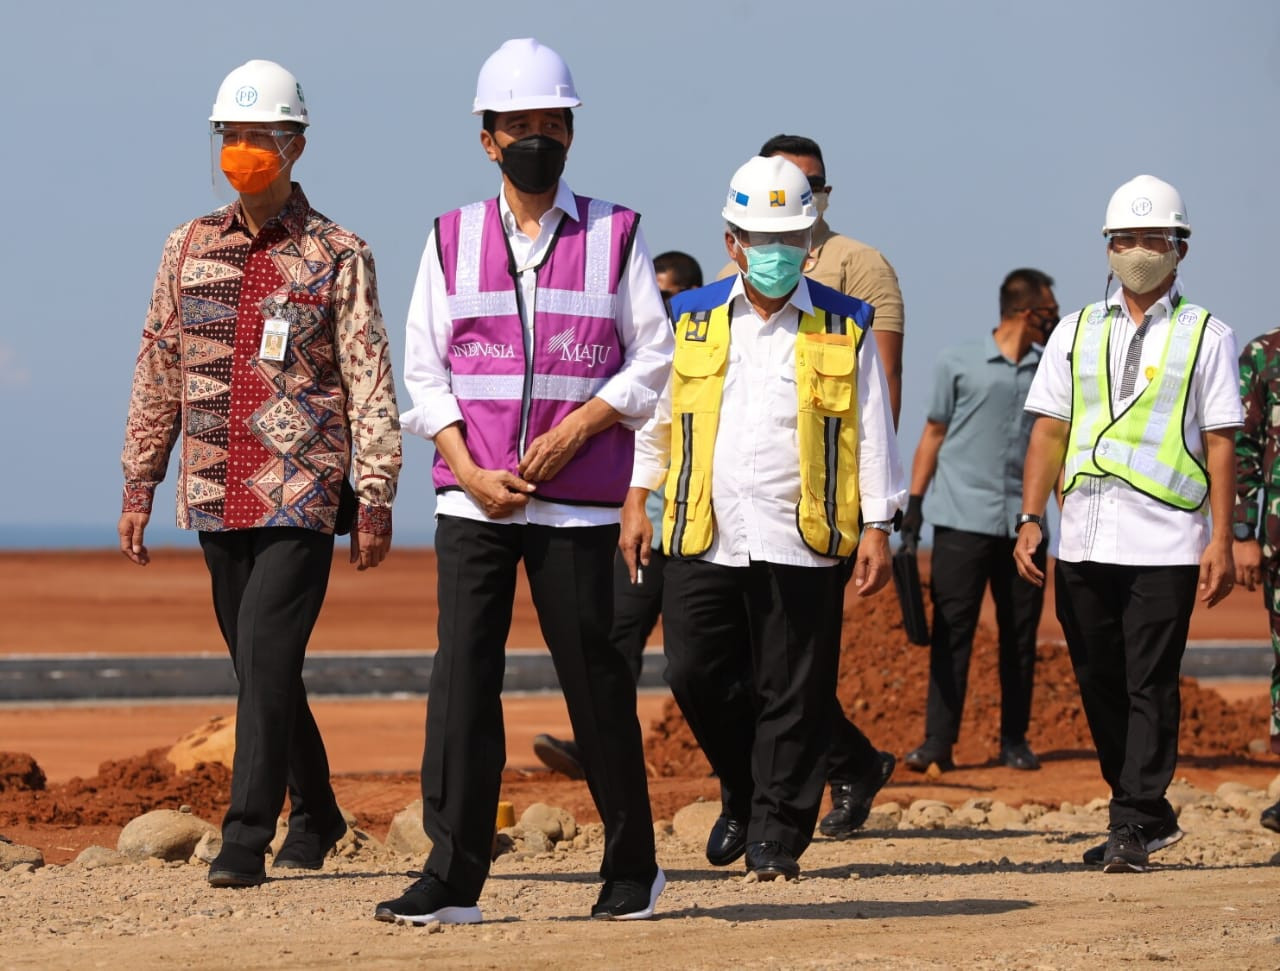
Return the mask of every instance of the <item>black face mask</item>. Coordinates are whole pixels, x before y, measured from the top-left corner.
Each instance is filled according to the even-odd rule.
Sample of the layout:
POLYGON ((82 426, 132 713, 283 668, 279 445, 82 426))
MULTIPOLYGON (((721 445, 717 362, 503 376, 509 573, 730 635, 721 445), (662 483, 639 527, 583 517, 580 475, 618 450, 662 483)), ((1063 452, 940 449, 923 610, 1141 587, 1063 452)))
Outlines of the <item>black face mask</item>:
POLYGON ((502 157, 499 165, 504 174, 519 191, 535 194, 541 194, 555 187, 564 169, 568 147, 554 139, 541 135, 531 135, 513 142, 502 149, 502 157))

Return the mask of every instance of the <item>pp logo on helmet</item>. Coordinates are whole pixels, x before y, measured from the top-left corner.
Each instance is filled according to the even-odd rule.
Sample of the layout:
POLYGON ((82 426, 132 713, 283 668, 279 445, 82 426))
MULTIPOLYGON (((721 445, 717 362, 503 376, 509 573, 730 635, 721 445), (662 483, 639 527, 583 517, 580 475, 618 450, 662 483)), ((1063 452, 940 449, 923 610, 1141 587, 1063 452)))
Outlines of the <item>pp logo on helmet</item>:
POLYGON ((1146 197, 1137 197, 1131 204, 1131 211, 1138 216, 1147 216, 1152 210, 1152 203, 1150 199, 1146 197))
POLYGON ((235 94, 235 100, 238 106, 247 108, 255 104, 258 99, 258 92, 256 88, 250 85, 246 85, 239 88, 235 94))
POLYGON ((771 190, 769 194, 769 203, 770 207, 786 207, 786 195, 785 190, 780 189, 778 190, 771 190))

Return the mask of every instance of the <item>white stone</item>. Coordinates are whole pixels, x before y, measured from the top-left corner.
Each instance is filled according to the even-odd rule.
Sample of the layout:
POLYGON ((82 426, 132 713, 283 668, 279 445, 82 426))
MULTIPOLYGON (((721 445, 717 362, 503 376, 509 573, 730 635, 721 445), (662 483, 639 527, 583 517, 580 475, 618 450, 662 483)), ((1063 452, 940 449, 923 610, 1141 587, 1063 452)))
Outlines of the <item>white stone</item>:
POLYGON ((137 861, 149 858, 168 861, 184 861, 190 858, 205 833, 217 832, 216 827, 194 815, 171 810, 155 810, 131 820, 123 829, 118 839, 117 850, 131 860, 137 861))

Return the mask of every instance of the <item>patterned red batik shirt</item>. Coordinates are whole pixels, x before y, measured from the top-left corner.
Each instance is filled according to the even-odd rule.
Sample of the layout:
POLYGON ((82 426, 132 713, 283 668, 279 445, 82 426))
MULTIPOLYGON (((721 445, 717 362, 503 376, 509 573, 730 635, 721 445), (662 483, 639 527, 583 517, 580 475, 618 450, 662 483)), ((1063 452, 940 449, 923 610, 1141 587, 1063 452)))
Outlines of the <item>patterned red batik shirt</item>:
POLYGON ((236 203, 177 228, 166 242, 136 362, 123 456, 125 511, 149 512, 180 430, 183 438, 177 494, 177 522, 183 528, 217 531, 269 526, 291 526, 333 532, 342 479, 353 464, 359 507, 356 529, 377 534, 390 533, 392 504, 401 463, 401 442, 391 357, 377 299, 374 261, 365 243, 312 208, 297 184, 282 211, 251 236, 236 203), (267 320, 288 322, 282 360, 259 354, 267 320))

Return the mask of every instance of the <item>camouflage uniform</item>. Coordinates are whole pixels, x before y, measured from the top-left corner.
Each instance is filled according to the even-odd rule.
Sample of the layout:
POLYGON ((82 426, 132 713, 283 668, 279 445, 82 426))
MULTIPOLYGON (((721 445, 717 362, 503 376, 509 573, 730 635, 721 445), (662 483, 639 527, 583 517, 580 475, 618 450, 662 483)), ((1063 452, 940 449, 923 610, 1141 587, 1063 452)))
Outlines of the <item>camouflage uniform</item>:
POLYGON ((1240 358, 1240 390, 1245 412, 1245 423, 1236 433, 1237 488, 1234 523, 1248 525, 1261 542, 1264 603, 1269 613, 1272 646, 1275 657, 1271 674, 1271 693, 1270 742, 1272 751, 1280 755, 1280 328, 1256 338, 1245 347, 1240 358), (1260 504, 1266 514, 1260 530, 1258 526, 1260 504))

